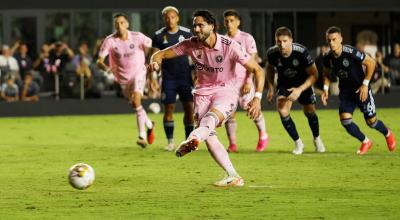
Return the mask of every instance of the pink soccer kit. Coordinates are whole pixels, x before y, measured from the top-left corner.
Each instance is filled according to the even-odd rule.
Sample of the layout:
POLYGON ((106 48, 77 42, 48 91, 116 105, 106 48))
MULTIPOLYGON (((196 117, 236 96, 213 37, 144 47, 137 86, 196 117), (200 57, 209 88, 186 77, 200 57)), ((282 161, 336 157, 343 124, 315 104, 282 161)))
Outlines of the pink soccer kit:
POLYGON ((152 44, 152 40, 140 32, 129 31, 127 40, 123 40, 118 37, 116 33, 109 35, 104 41, 100 49, 99 56, 104 58, 108 55, 111 68, 117 82, 121 85, 125 95, 134 91, 136 92, 143 93, 146 77, 145 54, 145 47, 150 48, 152 44))
MULTIPOLYGON (((251 35, 245 32, 238 30, 236 34, 230 39, 232 39, 239 43, 243 50, 249 54, 251 55, 255 53, 257 53, 257 49, 255 40, 254 39, 251 35)), ((240 64, 236 64, 235 72, 236 76, 238 89, 241 89, 245 82, 247 74, 247 70, 241 65, 240 64)), ((247 109, 247 106, 249 102, 253 99, 255 92, 254 83, 251 83, 252 87, 250 92, 240 97, 239 101, 239 105, 244 109, 247 109)))
POLYGON ((205 46, 195 37, 183 41, 176 45, 172 46, 172 50, 178 55, 189 55, 194 63, 198 82, 195 88, 194 94, 195 93, 194 99, 196 119, 200 120, 210 109, 215 108, 223 114, 226 120, 235 111, 239 95, 239 92, 235 83, 236 79, 235 70, 237 62, 243 65, 249 61, 251 57, 250 55, 243 51, 238 43, 222 35, 216 34, 217 36, 215 47, 211 49, 205 46))

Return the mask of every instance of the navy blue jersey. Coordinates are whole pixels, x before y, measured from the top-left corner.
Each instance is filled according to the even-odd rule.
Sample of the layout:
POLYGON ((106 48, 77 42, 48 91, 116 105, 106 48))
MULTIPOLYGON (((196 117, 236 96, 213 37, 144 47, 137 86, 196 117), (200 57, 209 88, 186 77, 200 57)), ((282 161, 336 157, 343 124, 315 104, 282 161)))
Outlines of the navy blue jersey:
POLYGON ((292 45, 292 52, 289 57, 283 57, 279 51, 279 49, 276 45, 268 49, 267 54, 268 64, 275 66, 278 72, 278 87, 282 87, 286 88, 297 87, 304 83, 308 77, 308 74, 305 69, 310 66, 314 64, 314 60, 310 55, 306 47, 300 44, 294 43, 292 45))
POLYGON ((354 47, 347 45, 342 45, 342 52, 339 57, 335 57, 331 51, 326 55, 324 57, 323 62, 325 67, 331 70, 329 74, 335 74, 339 79, 339 88, 341 92, 349 92, 353 93, 361 86, 363 81, 365 77, 365 74, 363 70, 362 63, 365 58, 365 54, 354 47))
MULTIPOLYGON (((188 56, 180 56, 172 59, 167 59, 163 60, 162 67, 162 75, 164 79, 174 79, 191 80, 191 69, 189 63, 188 56)), ((164 27, 157 31, 154 36, 152 40, 152 47, 162 50, 166 48, 176 44, 181 41, 192 36, 190 29, 180 26, 176 33, 169 33, 167 29, 164 27)))

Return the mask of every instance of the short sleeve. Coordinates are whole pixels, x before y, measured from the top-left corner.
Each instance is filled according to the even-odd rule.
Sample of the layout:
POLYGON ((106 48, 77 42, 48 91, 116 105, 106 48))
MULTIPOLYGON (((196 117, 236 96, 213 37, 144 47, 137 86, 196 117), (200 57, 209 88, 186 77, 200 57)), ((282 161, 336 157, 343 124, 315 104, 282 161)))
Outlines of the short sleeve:
POLYGON ((184 55, 188 55, 187 49, 190 48, 190 39, 185 39, 187 40, 184 40, 170 47, 170 49, 172 49, 177 55, 178 56, 184 55))
POLYGON ((323 57, 323 66, 326 68, 330 69, 329 56, 329 54, 325 55, 323 57))
POLYGON ((157 48, 160 49, 161 48, 157 39, 159 37, 156 35, 154 35, 152 39, 152 46, 153 48, 157 48))
POLYGON ((232 48, 232 56, 235 62, 240 63, 242 65, 246 64, 251 58, 251 56, 243 50, 239 44, 235 41, 232 41, 231 45, 230 45, 232 48))
POLYGON ((105 58, 105 57, 109 55, 109 51, 111 47, 111 42, 110 40, 106 38, 103 42, 100 48, 99 57, 105 58))
POLYGON ((306 48, 305 48, 302 54, 302 58, 304 62, 306 67, 308 67, 312 65, 313 63, 314 65, 314 60, 311 56, 306 48))
POLYGON ((247 53, 252 54, 257 53, 257 48, 256 43, 253 37, 251 36, 250 35, 247 39, 246 50, 247 53))
POLYGON ((352 58, 356 60, 357 61, 362 63, 364 60, 366 56, 366 54, 365 53, 360 51, 356 48, 351 48, 353 49, 351 54, 352 58))
POLYGON ((142 35, 142 41, 144 48, 151 48, 152 46, 152 39, 143 34, 142 35))

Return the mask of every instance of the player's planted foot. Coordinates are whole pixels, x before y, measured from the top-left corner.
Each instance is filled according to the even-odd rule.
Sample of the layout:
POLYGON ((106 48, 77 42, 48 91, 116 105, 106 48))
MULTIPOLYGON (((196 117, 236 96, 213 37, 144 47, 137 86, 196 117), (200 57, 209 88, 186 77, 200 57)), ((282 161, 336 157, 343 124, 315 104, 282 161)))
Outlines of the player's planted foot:
POLYGON ((256 149, 257 152, 263 152, 267 146, 269 141, 269 137, 264 138, 266 139, 259 139, 256 149))
POLYGON ((315 147, 315 152, 322 153, 326 151, 325 147, 320 137, 318 136, 316 139, 315 137, 313 142, 315 147))
POLYGON ((155 130, 154 132, 155 124, 153 120, 152 123, 152 128, 148 129, 147 130, 147 139, 149 144, 152 144, 154 142, 155 136, 155 130))
POLYGON ((235 144, 230 144, 227 150, 227 151, 231 153, 232 152, 237 153, 238 152, 237 149, 237 145, 235 144))
POLYGON ((293 154, 298 155, 302 154, 303 153, 304 145, 301 139, 297 139, 299 140, 295 141, 295 148, 292 152, 293 154))
POLYGON ((368 139, 367 141, 363 142, 362 143, 360 148, 357 152, 358 155, 362 155, 368 152, 368 151, 372 146, 373 145, 372 141, 368 139))
POLYGON ((235 186, 240 187, 244 185, 244 180, 239 176, 226 176, 225 178, 221 180, 214 183, 214 186, 220 187, 224 187, 235 186))
POLYGON ((174 143, 172 142, 170 143, 168 143, 168 144, 165 148, 166 151, 174 151, 175 147, 174 143))
POLYGON ((388 136, 386 136, 386 137, 387 146, 390 152, 395 151, 396 147, 397 144, 394 136, 391 130, 389 129, 388 128, 389 132, 388 136))
POLYGON ((198 139, 194 138, 185 141, 181 143, 179 147, 176 151, 176 155, 177 157, 181 157, 193 151, 197 150, 200 143, 200 141, 198 139))
POLYGON ((145 139, 141 137, 139 137, 136 143, 143 148, 145 148, 147 145, 147 143, 145 139))

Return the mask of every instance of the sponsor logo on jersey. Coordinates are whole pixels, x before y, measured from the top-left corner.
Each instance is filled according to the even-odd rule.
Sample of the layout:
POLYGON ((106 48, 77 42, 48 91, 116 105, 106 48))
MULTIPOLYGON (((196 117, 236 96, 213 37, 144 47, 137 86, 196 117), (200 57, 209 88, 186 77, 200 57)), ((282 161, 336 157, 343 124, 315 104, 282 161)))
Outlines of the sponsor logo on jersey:
POLYGON ((218 73, 223 71, 223 67, 212 67, 196 62, 194 62, 196 70, 201 71, 205 71, 211 73, 218 73))
POLYGON ((297 75, 297 71, 293 69, 289 68, 287 69, 283 72, 283 75, 288 78, 292 78, 296 76, 297 75))

